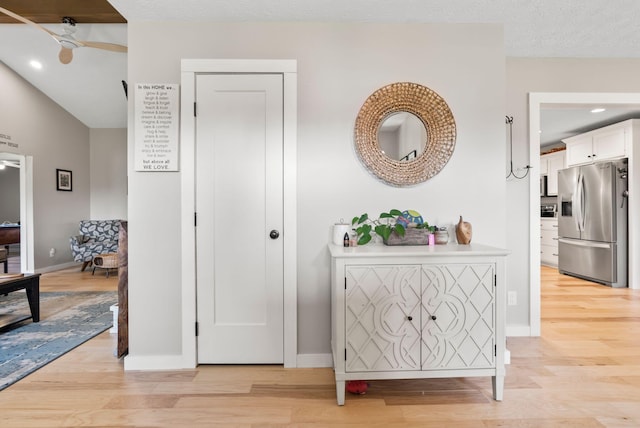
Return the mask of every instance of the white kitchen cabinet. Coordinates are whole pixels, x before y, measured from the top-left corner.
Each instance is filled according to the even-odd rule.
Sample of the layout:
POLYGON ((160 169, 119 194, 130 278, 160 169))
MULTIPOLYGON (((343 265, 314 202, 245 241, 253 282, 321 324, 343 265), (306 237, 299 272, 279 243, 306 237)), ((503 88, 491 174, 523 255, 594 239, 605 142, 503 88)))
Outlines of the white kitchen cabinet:
POLYGON ((567 166, 579 165, 612 159, 626 157, 629 155, 632 138, 632 124, 634 119, 632 119, 581 134, 562 140, 567 146, 566 162, 567 166))
POLYGON ((509 251, 476 244, 396 247, 379 245, 346 248, 331 244, 330 248, 332 259, 332 346, 338 405, 343 405, 345 397, 345 382, 351 380, 396 379, 475 376, 491 376, 493 380, 493 395, 496 400, 502 400, 504 383, 505 323, 505 294, 504 258, 509 251))
POLYGON ((549 155, 541 155, 540 158, 540 174, 541 176, 546 175, 548 175, 548 158, 544 157, 549 155))
POLYGON ((553 218, 541 218, 541 258, 540 256, 541 264, 554 267, 558 267, 558 222, 557 218, 553 218))
POLYGON ((562 169, 566 168, 565 151, 558 151, 540 156, 540 166, 541 164, 540 173, 542 175, 547 175, 547 196, 553 196, 557 195, 558 189, 558 171, 562 169))

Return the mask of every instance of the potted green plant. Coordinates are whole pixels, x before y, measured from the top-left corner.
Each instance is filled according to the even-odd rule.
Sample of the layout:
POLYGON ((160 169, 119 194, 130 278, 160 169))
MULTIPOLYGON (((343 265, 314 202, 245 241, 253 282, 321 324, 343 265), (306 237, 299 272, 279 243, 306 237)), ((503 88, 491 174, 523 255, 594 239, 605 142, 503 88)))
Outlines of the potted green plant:
MULTIPOLYGON (((405 227, 405 223, 396 220, 404 214, 399 210, 393 209, 388 212, 382 212, 377 219, 372 219, 365 213, 352 219, 352 226, 356 226, 356 231, 358 238, 358 245, 364 245, 371 241, 372 237, 372 232, 374 232, 383 239, 383 242, 387 242, 394 231, 400 238, 404 237, 406 232, 405 227)), ((427 229, 431 234, 436 230, 436 226, 429 226, 428 223, 424 222, 415 226, 418 229, 427 229)))

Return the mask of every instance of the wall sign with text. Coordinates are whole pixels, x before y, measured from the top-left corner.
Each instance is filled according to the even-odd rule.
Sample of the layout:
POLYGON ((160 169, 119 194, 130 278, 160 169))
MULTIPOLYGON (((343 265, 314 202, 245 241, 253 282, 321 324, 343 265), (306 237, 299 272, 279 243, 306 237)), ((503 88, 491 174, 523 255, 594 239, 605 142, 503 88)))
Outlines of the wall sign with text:
POLYGON ((134 107, 135 123, 135 170, 153 172, 178 171, 179 129, 179 84, 172 84, 137 83, 135 89, 135 102, 134 107))
POLYGON ((11 136, 7 134, 0 133, 0 149, 8 148, 17 149, 19 148, 19 144, 13 141, 12 140, 11 136))

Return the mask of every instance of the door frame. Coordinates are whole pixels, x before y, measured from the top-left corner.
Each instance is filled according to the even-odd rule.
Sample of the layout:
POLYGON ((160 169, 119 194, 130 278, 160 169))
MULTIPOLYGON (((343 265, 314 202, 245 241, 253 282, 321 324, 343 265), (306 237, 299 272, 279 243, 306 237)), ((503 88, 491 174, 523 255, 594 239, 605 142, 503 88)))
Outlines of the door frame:
POLYGON ((4 159, 18 161, 20 164, 19 170, 20 218, 20 256, 21 272, 26 273, 35 273, 34 258, 34 238, 33 229, 34 225, 33 202, 33 157, 20 154, 5 152, 0 152, 0 160, 4 159))
POLYGON ((227 60, 205 59, 182 59, 181 64, 181 145, 180 149, 181 181, 181 239, 182 251, 181 255, 182 301, 182 357, 184 367, 194 367, 198 364, 195 328, 197 320, 196 299, 196 263, 195 240, 196 234, 194 222, 195 204, 195 121, 194 110, 196 90, 195 85, 196 75, 200 73, 281 73, 283 77, 283 216, 284 296, 284 367, 289 368, 297 367, 297 174, 297 60, 227 60))
MULTIPOLYGON (((529 248, 530 256, 529 267, 530 277, 529 316, 530 336, 541 336, 541 314, 540 307, 541 301, 540 288, 540 226, 539 222, 540 214, 539 209, 540 149, 540 110, 543 105, 565 104, 588 105, 592 104, 603 105, 640 105, 640 93, 597 93, 531 92, 529 96, 529 165, 531 165, 529 187, 530 204, 529 208, 530 228, 530 243, 529 248)), ((640 152, 636 153, 640 147, 630 147, 631 152, 629 158, 629 188, 630 196, 640 188, 640 152)), ((628 228, 628 259, 633 260, 640 251, 640 224, 635 224, 630 221, 628 228)), ((640 289, 640 266, 629 263, 629 273, 628 278, 629 288, 640 289)), ((636 218, 640 212, 640 198, 630 198, 628 219, 636 218)))

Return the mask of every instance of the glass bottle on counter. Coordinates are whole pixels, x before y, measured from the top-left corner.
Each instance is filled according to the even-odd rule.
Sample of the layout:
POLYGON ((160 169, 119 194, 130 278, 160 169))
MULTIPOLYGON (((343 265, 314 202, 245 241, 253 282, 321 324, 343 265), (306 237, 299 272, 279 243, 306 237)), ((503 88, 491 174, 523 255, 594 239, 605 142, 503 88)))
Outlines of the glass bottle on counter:
POLYGON ((354 229, 352 229, 350 236, 349 246, 352 247, 356 247, 358 239, 356 230, 354 229))

